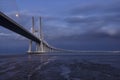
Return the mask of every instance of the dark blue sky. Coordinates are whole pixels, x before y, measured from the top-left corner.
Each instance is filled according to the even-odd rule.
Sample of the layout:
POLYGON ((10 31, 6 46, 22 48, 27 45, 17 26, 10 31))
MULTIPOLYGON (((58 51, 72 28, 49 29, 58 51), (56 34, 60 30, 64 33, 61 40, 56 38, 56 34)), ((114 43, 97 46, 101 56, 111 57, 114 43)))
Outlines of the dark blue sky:
MULTIPOLYGON (((31 24, 31 17, 35 15, 36 26, 36 30, 38 26, 38 16, 42 16, 43 18, 43 29, 45 40, 47 40, 53 46, 67 49, 84 50, 120 50, 120 5, 120 0, 16 0, 16 3, 15 0, 1 0, 0 3, 0 10, 5 13, 20 24, 24 26, 26 29, 30 30, 31 24), (20 16, 19 18, 16 18, 15 15, 16 12, 19 12, 20 16)), ((27 51, 28 46, 28 40, 12 32, 1 27, 0 28, 0 53, 11 52, 18 52, 18 53, 27 51)))

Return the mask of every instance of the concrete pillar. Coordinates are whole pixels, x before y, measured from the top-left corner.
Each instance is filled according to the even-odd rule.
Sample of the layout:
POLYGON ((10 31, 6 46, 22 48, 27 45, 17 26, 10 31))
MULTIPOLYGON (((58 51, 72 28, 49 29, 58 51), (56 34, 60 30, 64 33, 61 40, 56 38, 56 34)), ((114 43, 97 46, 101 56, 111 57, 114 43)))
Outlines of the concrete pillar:
POLYGON ((29 47, 28 52, 31 52, 32 50, 32 40, 30 40, 29 43, 29 47))
POLYGON ((41 16, 39 19, 40 23, 39 34, 40 32, 39 37, 41 41, 40 46, 41 53, 42 52, 44 52, 44 47, 43 40, 42 27, 42 23, 41 16))
MULTIPOLYGON (((32 52, 32 40, 30 40, 29 43, 29 47, 28 52, 32 52)), ((34 17, 32 17, 32 30, 31 30, 34 35, 34 17)))

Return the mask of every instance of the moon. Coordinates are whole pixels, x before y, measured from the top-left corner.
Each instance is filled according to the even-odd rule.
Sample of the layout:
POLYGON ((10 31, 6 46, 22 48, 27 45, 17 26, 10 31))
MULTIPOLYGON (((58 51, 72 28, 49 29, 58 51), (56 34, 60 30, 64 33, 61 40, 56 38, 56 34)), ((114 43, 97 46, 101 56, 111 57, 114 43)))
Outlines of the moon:
POLYGON ((19 14, 16 14, 16 17, 19 17, 19 14))

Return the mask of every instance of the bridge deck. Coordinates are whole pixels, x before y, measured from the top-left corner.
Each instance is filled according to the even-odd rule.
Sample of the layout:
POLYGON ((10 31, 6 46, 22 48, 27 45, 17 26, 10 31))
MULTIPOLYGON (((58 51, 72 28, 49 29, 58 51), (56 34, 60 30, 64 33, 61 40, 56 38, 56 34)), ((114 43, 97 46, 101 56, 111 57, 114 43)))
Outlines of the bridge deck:
POLYGON ((24 27, 20 25, 10 18, 1 12, 0 13, 0 26, 2 26, 6 28, 19 34, 25 37, 34 41, 38 43, 40 43, 40 40, 34 35, 28 31, 24 28, 22 28, 24 27))

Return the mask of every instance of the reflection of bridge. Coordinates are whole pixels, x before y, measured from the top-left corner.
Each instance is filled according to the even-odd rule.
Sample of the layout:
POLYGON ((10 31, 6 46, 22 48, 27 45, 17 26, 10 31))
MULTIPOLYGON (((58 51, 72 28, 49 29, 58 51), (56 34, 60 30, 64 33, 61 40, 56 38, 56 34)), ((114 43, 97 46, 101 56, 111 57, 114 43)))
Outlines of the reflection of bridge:
MULTIPOLYGON (((36 42, 38 44, 36 45, 37 47, 35 52, 37 53, 42 52, 55 52, 64 51, 64 50, 56 48, 55 48, 51 46, 46 42, 42 39, 42 35, 40 31, 42 30, 40 28, 39 33, 40 33, 39 37, 35 36, 34 33, 35 32, 34 27, 34 18, 32 18, 33 25, 32 29, 32 33, 31 33, 24 28, 22 28, 24 27, 20 25, 6 15, 4 13, 0 12, 0 26, 2 26, 8 29, 21 35, 29 39, 30 39, 30 43, 28 52, 31 53, 32 53, 32 41, 36 42)), ((41 18, 40 20, 40 26, 41 24, 41 18)))

